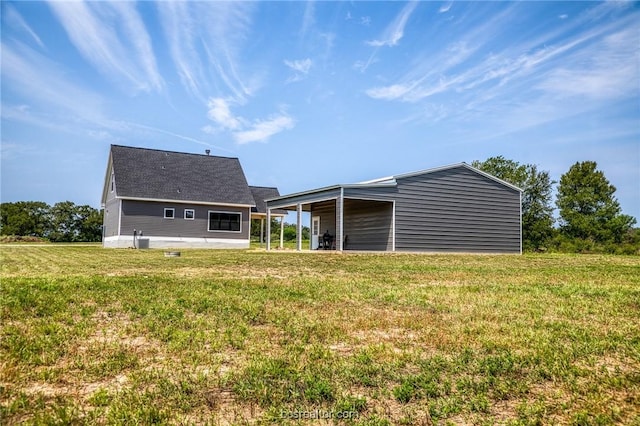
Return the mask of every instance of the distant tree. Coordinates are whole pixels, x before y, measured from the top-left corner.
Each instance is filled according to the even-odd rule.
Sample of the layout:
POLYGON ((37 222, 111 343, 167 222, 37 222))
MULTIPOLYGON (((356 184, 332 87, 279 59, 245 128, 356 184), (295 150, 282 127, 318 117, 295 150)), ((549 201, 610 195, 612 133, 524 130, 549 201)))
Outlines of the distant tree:
POLYGON ((491 157, 484 161, 473 161, 472 166, 523 189, 522 202, 522 212, 523 244, 526 249, 537 249, 544 245, 553 234, 553 208, 551 203, 552 195, 552 188, 554 183, 551 179, 548 171, 539 171, 536 165, 528 164, 521 164, 515 161, 506 159, 501 156, 491 157))
POLYGON ((0 235, 6 235, 29 236, 46 237, 50 229, 49 214, 50 206, 44 202, 28 201, 19 201, 0 204, 0 235))
POLYGON ((51 231, 48 237, 51 241, 58 242, 96 242, 101 240, 102 232, 102 218, 103 212, 86 205, 79 206, 70 201, 57 202, 50 210, 50 215, 51 231))
POLYGON ((90 242, 100 242, 102 238, 103 217, 104 213, 103 209, 98 210, 88 205, 82 205, 77 207, 77 225, 78 229, 77 236, 77 241, 90 242))
POLYGON ((556 204, 559 209, 561 220, 561 231, 568 236, 601 243, 606 242, 621 242, 623 238, 632 228, 636 222, 635 218, 621 213, 621 208, 618 201, 614 196, 616 189, 607 179, 602 171, 597 170, 597 164, 593 160, 583 162, 576 162, 560 179, 556 204))

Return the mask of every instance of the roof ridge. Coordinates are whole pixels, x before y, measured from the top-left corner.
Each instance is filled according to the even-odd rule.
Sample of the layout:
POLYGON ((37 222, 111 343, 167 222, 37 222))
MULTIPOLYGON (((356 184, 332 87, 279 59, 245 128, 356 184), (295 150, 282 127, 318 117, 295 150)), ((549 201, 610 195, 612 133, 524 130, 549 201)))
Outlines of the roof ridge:
POLYGON ((210 157, 228 159, 239 159, 239 157, 233 157, 217 155, 212 155, 204 153, 205 154, 195 153, 183 152, 171 150, 166 150, 154 148, 148 148, 132 146, 123 145, 115 144, 111 144, 111 147, 125 148, 129 149, 133 149, 147 151, 152 151, 168 153, 184 155, 190 155, 204 157, 210 157))

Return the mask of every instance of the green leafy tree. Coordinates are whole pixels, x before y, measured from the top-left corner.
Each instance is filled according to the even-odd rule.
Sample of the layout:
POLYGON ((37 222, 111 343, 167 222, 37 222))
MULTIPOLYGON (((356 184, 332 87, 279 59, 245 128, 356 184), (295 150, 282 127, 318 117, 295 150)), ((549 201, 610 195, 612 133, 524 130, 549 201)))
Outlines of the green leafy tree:
POLYGON ((6 235, 29 236, 46 237, 50 228, 49 216, 50 206, 44 202, 28 201, 19 201, 0 204, 0 235, 6 235))
POLYGON ((597 164, 593 160, 583 162, 576 162, 561 178, 558 186, 557 205, 561 219, 561 229, 564 234, 571 237, 586 240, 591 240, 598 243, 611 242, 621 242, 624 236, 629 232, 636 221, 633 217, 621 213, 621 208, 618 201, 614 196, 616 189, 608 180, 602 171, 597 170, 597 164))
POLYGON ((472 166, 523 189, 522 200, 522 212, 523 244, 526 249, 536 250, 545 244, 553 234, 553 209, 551 201, 553 184, 548 171, 539 171, 536 165, 528 164, 521 164, 515 161, 506 159, 501 156, 491 157, 484 161, 472 161, 472 166))
POLYGON ((102 238, 103 217, 104 213, 103 209, 98 210, 88 205, 82 205, 77 207, 77 241, 90 242, 100 242, 102 238))
POLYGON ((102 218, 103 212, 86 205, 79 206, 70 201, 57 202, 50 210, 51 231, 49 235, 50 240, 56 242, 95 242, 101 240, 102 230, 102 218))

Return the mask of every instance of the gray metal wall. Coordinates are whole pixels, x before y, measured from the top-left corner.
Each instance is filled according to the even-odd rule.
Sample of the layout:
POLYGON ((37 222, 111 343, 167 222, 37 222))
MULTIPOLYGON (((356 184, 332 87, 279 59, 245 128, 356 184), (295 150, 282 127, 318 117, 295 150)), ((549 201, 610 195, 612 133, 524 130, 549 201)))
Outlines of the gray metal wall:
POLYGON ((401 251, 485 252, 520 253, 520 192, 463 167, 458 167, 428 174, 399 179, 396 207, 396 250, 401 251))
POLYGON ((379 202, 363 200, 356 200, 346 199, 344 202, 344 233, 347 238, 346 250, 365 250, 388 251, 392 250, 392 234, 393 204, 390 202, 379 202))
POLYGON ((325 191, 319 191, 307 194, 301 194, 303 195, 289 197, 285 200, 277 201, 279 200, 267 202, 267 206, 271 208, 286 207, 290 207, 294 206, 299 203, 307 203, 314 202, 318 200, 325 200, 331 198, 339 198, 341 193, 340 188, 331 188, 325 191))
MULTIPOLYGON (((319 203, 313 203, 311 206, 311 217, 320 216, 320 239, 327 230, 328 232, 335 237, 337 233, 336 212, 336 199, 319 203)), ((312 247, 312 249, 316 249, 318 247, 312 247)))
POLYGON ((345 188, 345 196, 396 200, 396 251, 465 252, 520 253, 520 192, 464 167, 460 167, 397 179, 397 188, 345 188))
POLYGON ((121 235, 133 235, 133 230, 142 230, 145 236, 183 237, 206 238, 248 239, 250 230, 250 208, 219 206, 207 206, 173 203, 136 201, 132 200, 122 200, 121 235), (241 232, 208 232, 208 211, 237 212, 242 214, 241 232), (175 219, 164 219, 164 208, 175 208, 175 219), (184 209, 195 209, 195 220, 184 220, 184 209))

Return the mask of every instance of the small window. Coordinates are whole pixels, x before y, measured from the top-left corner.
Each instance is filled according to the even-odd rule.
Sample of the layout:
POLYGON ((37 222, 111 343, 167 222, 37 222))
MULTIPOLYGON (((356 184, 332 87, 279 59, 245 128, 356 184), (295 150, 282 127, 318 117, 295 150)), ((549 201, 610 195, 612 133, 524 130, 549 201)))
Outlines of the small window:
POLYGON ((210 211, 209 214, 208 227, 208 231, 216 231, 239 232, 241 231, 241 213, 237 213, 219 212, 210 211))
POLYGON ((173 208, 164 208, 164 218, 167 219, 174 219, 175 215, 175 209, 173 208))
POLYGON ((185 209, 184 212, 184 219, 187 220, 194 220, 195 216, 195 212, 194 209, 185 209))

